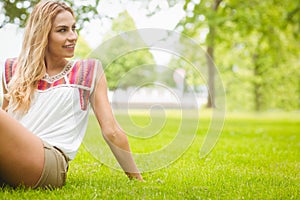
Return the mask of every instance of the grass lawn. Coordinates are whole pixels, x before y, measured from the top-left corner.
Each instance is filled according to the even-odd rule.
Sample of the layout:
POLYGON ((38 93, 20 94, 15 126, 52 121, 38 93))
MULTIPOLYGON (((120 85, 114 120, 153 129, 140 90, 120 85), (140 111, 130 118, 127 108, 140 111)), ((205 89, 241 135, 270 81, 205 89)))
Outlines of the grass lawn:
MULTIPOLYGON (((97 154, 90 145, 93 141, 97 142, 93 135, 81 148, 75 160, 71 162, 66 186, 52 191, 40 190, 12 189, 8 187, 0 189, 0 199, 300 199, 300 113, 245 113, 241 114, 233 113, 227 114, 222 134, 217 144, 211 153, 201 160, 199 156, 199 151, 210 123, 210 116, 208 112, 203 113, 196 132, 196 136, 189 147, 180 158, 170 164, 164 164, 161 169, 143 173, 146 182, 129 181, 122 172, 111 168, 108 160, 104 165, 99 162, 102 158, 106 159, 105 151, 97 154)), ((179 119, 170 116, 166 122, 161 124, 160 120, 154 121, 150 127, 145 129, 149 132, 138 131, 145 138, 129 137, 133 152, 144 153, 154 152, 172 140, 172 134, 178 130, 179 119), (161 129, 165 134, 147 135, 150 131, 156 129, 155 124, 163 125, 161 129)), ((137 112, 132 114, 132 118, 139 127, 144 127, 152 121, 148 116, 137 112)), ((91 116, 88 134, 99 130, 95 118, 91 116)), ((126 127, 127 121, 123 119, 121 114, 117 116, 123 128, 131 133, 130 126, 126 127)), ((160 157, 165 155, 157 153, 157 162, 163 161, 160 157)), ((185 135, 191 140, 188 130, 185 135)), ((161 166, 159 163, 152 166, 161 166)), ((184 141, 184 137, 180 136, 182 141, 184 141)), ((193 123, 188 121, 184 123, 193 123)))

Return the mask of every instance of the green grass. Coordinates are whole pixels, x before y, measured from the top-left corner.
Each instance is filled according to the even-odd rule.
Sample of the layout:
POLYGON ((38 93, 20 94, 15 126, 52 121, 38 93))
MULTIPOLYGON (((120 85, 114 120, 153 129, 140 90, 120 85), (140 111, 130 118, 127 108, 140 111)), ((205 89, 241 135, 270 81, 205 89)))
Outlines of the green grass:
MULTIPOLYGON (((129 181, 123 173, 101 164, 98 160, 106 157, 103 155, 93 156, 82 146, 75 160, 71 162, 66 186, 52 191, 42 190, 28 190, 20 188, 15 190, 8 187, 0 190, 0 199, 300 199, 300 113, 251 113, 243 114, 235 113, 227 114, 222 134, 217 144, 211 153, 203 159, 199 159, 199 151, 210 122, 209 112, 204 112, 201 117, 196 136, 192 144, 180 158, 162 169, 144 173, 145 182, 129 181)), ((180 120, 172 114, 168 114, 168 119, 162 127, 164 134, 158 134, 145 139, 130 137, 130 143, 134 152, 148 153, 169 143, 172 139, 172 133, 177 131, 180 120)), ((155 124, 150 124, 149 116, 139 112, 133 112, 131 120, 140 127, 150 126, 152 131, 156 129, 155 124)), ((88 132, 91 136, 91 140, 84 143, 88 145, 95 139, 92 133, 100 129, 92 115, 88 132)), ((116 116, 124 128, 130 131, 130 126, 121 114, 116 116)), ((148 137, 150 133, 141 130, 141 134, 148 137)), ((193 123, 188 120, 184 120, 185 123, 193 123)), ((159 120, 154 122, 161 125, 159 120)))

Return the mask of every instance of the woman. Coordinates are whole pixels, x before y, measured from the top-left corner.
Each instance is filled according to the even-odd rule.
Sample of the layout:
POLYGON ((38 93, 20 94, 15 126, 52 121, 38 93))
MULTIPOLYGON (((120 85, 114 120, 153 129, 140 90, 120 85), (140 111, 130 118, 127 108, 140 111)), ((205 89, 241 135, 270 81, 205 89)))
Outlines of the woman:
POLYGON ((73 57, 76 43, 78 36, 75 29, 75 19, 73 11, 65 3, 53 1, 43 1, 36 5, 26 26, 22 50, 18 58, 14 59, 7 59, 3 75, 4 99, 0 116, 0 181, 15 187, 21 185, 33 188, 52 188, 64 186, 68 167, 68 162, 74 158, 82 141, 87 126, 89 102, 91 104, 105 139, 119 163, 129 178, 134 178, 142 180, 131 154, 130 149, 126 135, 117 123, 113 115, 107 96, 106 80, 99 61, 93 59, 74 61, 69 61, 65 59, 73 57))

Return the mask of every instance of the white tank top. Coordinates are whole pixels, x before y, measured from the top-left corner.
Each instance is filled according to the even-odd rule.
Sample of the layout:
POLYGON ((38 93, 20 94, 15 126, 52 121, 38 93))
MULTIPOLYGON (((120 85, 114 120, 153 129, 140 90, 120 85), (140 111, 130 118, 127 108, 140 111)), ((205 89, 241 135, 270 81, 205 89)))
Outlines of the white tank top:
MULTIPOLYGON (((89 60, 73 61, 69 62, 61 73, 52 77, 45 76, 39 83, 29 110, 26 114, 21 116, 11 110, 8 110, 9 115, 16 119, 30 131, 46 142, 61 149, 72 160, 75 156, 81 144, 85 134, 88 122, 89 104, 89 98, 93 91, 96 80, 97 70, 101 65, 99 61, 94 59, 87 59, 89 60)), ((16 65, 16 59, 8 59, 5 64, 4 83, 6 88, 14 73, 16 65)))

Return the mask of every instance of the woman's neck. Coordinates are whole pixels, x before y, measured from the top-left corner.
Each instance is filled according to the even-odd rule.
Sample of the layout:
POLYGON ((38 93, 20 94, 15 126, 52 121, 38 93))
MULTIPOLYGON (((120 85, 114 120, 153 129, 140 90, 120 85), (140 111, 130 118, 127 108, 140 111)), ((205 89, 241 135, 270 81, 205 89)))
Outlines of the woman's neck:
POLYGON ((64 68, 67 64, 69 62, 65 59, 56 60, 52 59, 47 59, 46 57, 45 62, 46 68, 46 72, 49 76, 53 76, 60 73, 64 68))

